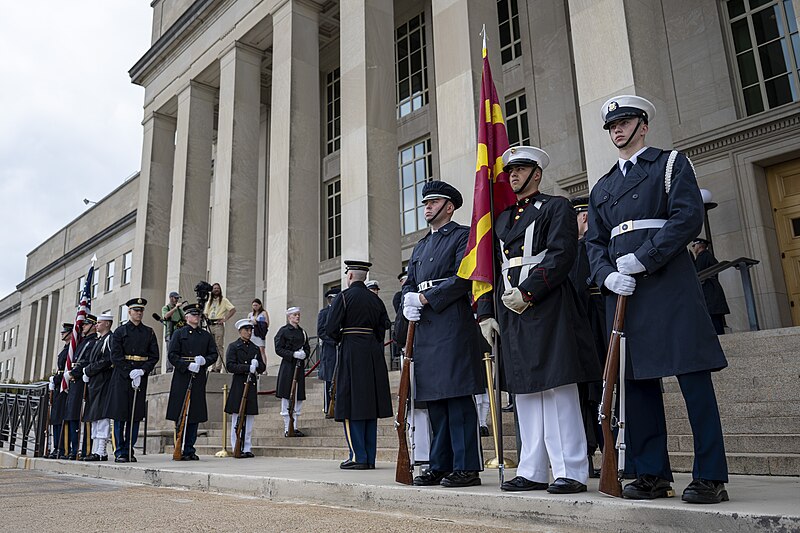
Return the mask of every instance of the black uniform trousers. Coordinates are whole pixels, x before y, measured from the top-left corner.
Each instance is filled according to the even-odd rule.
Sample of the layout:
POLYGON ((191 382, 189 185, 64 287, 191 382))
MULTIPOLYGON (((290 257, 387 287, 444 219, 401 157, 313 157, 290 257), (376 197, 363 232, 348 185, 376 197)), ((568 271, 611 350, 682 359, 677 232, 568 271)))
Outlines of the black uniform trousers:
POLYGON ((377 419, 370 419, 354 420, 346 419, 344 422, 345 435, 349 449, 349 460, 357 463, 373 465, 375 464, 377 449, 377 419))
POLYGON ((134 421, 131 429, 131 425, 129 420, 114 420, 113 425, 114 437, 116 445, 115 454, 115 458, 124 457, 130 459, 128 455, 129 449, 129 443, 128 436, 131 435, 132 439, 131 451, 132 452, 138 438, 140 421, 134 421))
POLYGON ((473 395, 451 398, 427 401, 432 434, 430 454, 430 469, 441 472, 466 471, 481 471, 483 467, 479 441, 479 430, 477 412, 473 395))
POLYGON ((57 457, 65 456, 65 447, 64 428, 63 424, 53 424, 52 427, 53 451, 57 453, 57 457))
MULTIPOLYGON (((626 380, 626 471, 632 471, 639 475, 650 474, 673 482, 667 447, 667 433, 660 379, 641 380, 626 380)), ((676 376, 684 398, 694 438, 694 453, 693 478, 728 482, 728 473, 721 424, 710 371, 701 371, 676 376)))
MULTIPOLYGON (((197 438, 199 423, 192 423, 187 421, 184 431, 184 438, 182 454, 184 456, 191 455, 196 452, 195 445, 197 438)), ((179 422, 175 423, 176 432, 177 433, 179 422)))

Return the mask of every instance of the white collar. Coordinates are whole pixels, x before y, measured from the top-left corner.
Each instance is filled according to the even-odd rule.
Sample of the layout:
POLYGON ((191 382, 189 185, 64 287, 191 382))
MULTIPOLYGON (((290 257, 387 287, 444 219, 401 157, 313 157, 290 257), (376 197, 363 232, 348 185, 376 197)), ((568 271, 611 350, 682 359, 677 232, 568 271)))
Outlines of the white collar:
MULTIPOLYGON (((629 161, 631 161, 632 165, 636 164, 639 155, 640 155, 650 147, 645 146, 639 150, 630 157, 629 161)), ((618 161, 618 166, 621 172, 623 171, 624 165, 628 160, 620 158, 618 161)))

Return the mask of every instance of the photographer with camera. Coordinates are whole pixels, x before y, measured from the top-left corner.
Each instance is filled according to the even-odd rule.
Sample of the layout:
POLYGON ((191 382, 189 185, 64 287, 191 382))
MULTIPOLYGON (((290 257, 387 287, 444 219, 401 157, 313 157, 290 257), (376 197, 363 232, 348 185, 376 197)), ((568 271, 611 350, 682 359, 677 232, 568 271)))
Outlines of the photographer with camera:
MULTIPOLYGON (((176 330, 186 325, 184 313, 182 306, 188 302, 179 303, 180 295, 176 290, 169 293, 169 300, 162 308, 162 315, 160 320, 164 326, 164 335, 166 346, 169 346, 170 341, 173 334, 176 330)), ((173 370, 173 366, 168 360, 167 365, 168 372, 173 370)))
MULTIPOLYGON (((227 298, 224 297, 219 283, 214 283, 211 287, 210 296, 205 304, 204 313, 207 319, 209 325, 209 329, 213 337, 219 353, 225 353, 224 340, 224 323, 235 315, 236 309, 227 298)), ((210 370, 212 372, 220 372, 224 371, 224 365, 221 357, 213 365, 210 370)), ((196 291, 198 291, 198 299, 201 299, 201 295, 196 286, 196 291)))

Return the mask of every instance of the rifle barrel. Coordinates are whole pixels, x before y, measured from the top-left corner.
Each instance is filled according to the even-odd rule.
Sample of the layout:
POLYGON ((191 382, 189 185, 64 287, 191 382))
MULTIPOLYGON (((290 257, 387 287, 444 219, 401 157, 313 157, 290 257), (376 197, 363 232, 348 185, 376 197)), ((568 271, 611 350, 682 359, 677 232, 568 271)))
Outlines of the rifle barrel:
POLYGON ((614 444, 615 440, 612 431, 612 414, 614 407, 614 393, 619 376, 620 354, 620 336, 624 326, 624 319, 626 307, 626 296, 618 295, 612 330, 607 353, 604 371, 604 381, 601 402, 600 420, 604 443, 599 484, 599 491, 604 494, 616 497, 622 497, 622 487, 618 471, 617 451, 614 444))
POLYGON ((413 484, 413 472, 406 433, 407 421, 407 406, 410 393, 410 370, 413 357, 413 347, 416 322, 410 322, 405 346, 399 393, 397 416, 395 422, 398 438, 398 450, 395 481, 402 484, 409 485, 413 484))

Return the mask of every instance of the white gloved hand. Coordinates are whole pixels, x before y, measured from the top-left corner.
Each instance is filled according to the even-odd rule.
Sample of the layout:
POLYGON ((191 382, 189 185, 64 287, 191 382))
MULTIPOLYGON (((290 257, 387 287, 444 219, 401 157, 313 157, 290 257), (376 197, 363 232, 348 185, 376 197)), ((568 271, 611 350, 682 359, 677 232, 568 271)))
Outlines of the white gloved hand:
POLYGON ((532 304, 524 299, 521 290, 517 287, 505 291, 501 297, 502 301, 507 308, 518 314, 521 314, 532 304))
POLYGON ((293 357, 300 360, 304 360, 306 358, 306 354, 304 350, 298 350, 294 352, 293 357))
POLYGON ((258 366, 258 363, 257 359, 252 359, 250 363, 249 372, 253 374, 255 374, 257 370, 258 366))
POLYGON ((201 355, 199 355, 195 357, 195 363, 199 365, 200 366, 204 366, 206 363, 206 359, 201 355))
POLYGON ((198 373, 200 368, 200 365, 197 363, 189 363, 188 368, 189 371, 193 373, 198 373))
POLYGON ((49 378, 49 382, 48 387, 49 391, 53 391, 55 390, 54 377, 52 376, 49 378))
POLYGON ((636 286, 636 280, 631 276, 619 273, 620 272, 611 272, 606 278, 603 284, 611 291, 619 295, 626 296, 632 295, 636 286))
POLYGON ((404 297, 403 303, 405 307, 412 307, 420 309, 425 305, 420 301, 421 293, 413 292, 408 292, 404 297))
POLYGON ((130 379, 134 380, 137 376, 141 378, 144 374, 144 370, 140 369, 133 369, 129 374, 130 379))
POLYGON ((66 381, 72 381, 73 379, 70 371, 65 370, 63 376, 66 381))
POLYGON ((632 252, 620 257, 616 259, 616 264, 618 272, 624 275, 631 275, 647 271, 645 267, 632 252))
POLYGON ((493 318, 486 318, 479 323, 480 328, 482 334, 488 343, 492 346, 494 335, 499 335, 500 333, 499 323, 493 318))
POLYGON ((141 383, 141 376, 137 375, 136 377, 132 378, 131 386, 135 389, 138 389, 141 383))
POLYGON ((403 310, 403 314, 407 320, 412 321, 410 322, 415 322, 419 321, 421 316, 421 312, 420 308, 412 306, 404 306, 403 310))
POLYGON ((85 383, 89 383, 90 379, 90 378, 85 372, 82 376, 82 381, 85 383))

